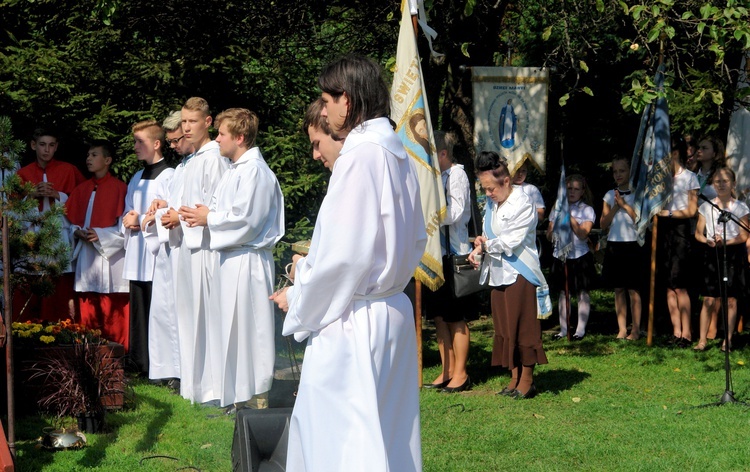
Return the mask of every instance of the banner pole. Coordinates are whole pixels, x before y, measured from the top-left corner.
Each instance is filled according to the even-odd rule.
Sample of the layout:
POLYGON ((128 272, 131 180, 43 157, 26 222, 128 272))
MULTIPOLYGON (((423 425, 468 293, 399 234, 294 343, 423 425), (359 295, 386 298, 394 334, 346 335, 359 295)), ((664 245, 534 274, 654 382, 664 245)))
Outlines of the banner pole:
POLYGON ((654 318, 655 292, 656 260, 657 242, 657 228, 658 216, 654 216, 652 220, 652 235, 651 248, 650 271, 649 310, 648 328, 647 337, 647 345, 652 347, 654 318))
MULTIPOLYGON (((423 360, 422 331, 422 284, 420 280, 415 279, 415 326, 417 350, 418 374, 418 386, 420 389, 423 385, 423 360)), ((418 20, 417 15, 412 14, 411 17, 415 38, 418 34, 418 20)))
POLYGON ((571 307, 570 300, 570 295, 568 279, 568 270, 567 257, 564 262, 564 270, 565 284, 564 288, 565 292, 566 312, 565 315, 566 319, 567 331, 567 337, 568 341, 572 341, 572 336, 570 326, 571 307))

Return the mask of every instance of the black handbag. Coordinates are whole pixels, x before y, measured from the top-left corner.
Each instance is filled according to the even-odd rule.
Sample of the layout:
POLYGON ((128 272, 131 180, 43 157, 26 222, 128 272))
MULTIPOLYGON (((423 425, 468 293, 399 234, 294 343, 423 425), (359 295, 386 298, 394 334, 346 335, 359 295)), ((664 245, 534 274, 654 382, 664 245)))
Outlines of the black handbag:
POLYGON ((481 270, 475 268, 468 259, 468 255, 451 255, 443 257, 444 278, 455 298, 461 298, 481 291, 490 289, 489 284, 480 284, 480 278, 481 270))
MULTIPOLYGON (((484 284, 480 284, 481 266, 476 269, 468 259, 468 254, 464 255, 451 255, 443 256, 443 270, 445 283, 447 284, 454 298, 462 298, 491 288, 488 284, 489 276, 484 284)), ((476 221, 473 202, 469 201, 475 233, 477 233, 476 221)), ((450 236, 449 227, 445 226, 446 239, 450 248, 450 236)))

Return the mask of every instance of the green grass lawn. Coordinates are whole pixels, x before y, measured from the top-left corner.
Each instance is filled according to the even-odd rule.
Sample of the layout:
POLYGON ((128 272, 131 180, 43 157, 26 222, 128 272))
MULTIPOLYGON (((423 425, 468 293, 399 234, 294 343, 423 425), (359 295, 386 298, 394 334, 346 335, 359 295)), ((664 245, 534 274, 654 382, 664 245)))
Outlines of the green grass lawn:
MULTIPOLYGON (((551 341, 556 322, 544 321, 545 345, 550 364, 537 368, 536 381, 540 394, 532 400, 515 400, 494 395, 508 382, 508 373, 489 368, 492 326, 486 317, 473 323, 469 372, 475 387, 469 392, 450 395, 426 390, 421 393, 424 471, 490 471, 531 470, 536 471, 601 470, 706 470, 739 471, 750 470, 750 407, 738 405, 698 408, 704 404, 716 401, 725 390, 723 355, 714 343, 705 353, 668 347, 658 336, 652 348, 644 342, 615 341, 614 315, 611 311, 611 297, 600 293, 592 295, 594 307, 588 336, 581 342, 551 341)), ((17 426, 18 448, 17 471, 171 471, 190 466, 203 471, 230 471, 234 418, 224 416, 218 408, 195 406, 166 390, 137 380, 134 384, 135 408, 108 415, 109 433, 89 436, 89 447, 78 451, 51 452, 35 449, 35 440, 50 421, 33 417, 22 419, 17 426), (159 458, 140 460, 156 455, 171 456, 179 460, 159 458)), ((734 389, 737 399, 750 401, 749 334, 737 336, 731 359, 734 389)), ((429 383, 439 372, 439 361, 431 327, 427 325, 424 332, 424 378, 429 383)))

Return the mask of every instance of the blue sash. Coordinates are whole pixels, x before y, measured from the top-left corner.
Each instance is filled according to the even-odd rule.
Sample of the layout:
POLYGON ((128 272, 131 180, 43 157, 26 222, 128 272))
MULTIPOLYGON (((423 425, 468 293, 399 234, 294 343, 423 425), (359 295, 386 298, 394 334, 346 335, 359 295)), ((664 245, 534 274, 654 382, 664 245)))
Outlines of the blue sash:
MULTIPOLYGON (((529 266, 520 260, 516 254, 512 254, 509 256, 502 252, 502 258, 510 264, 517 272, 533 285, 537 287, 541 286, 543 284, 529 266)), ((484 230, 485 234, 488 239, 495 239, 497 237, 491 227, 492 211, 494 204, 493 200, 487 199, 484 221, 484 230)))

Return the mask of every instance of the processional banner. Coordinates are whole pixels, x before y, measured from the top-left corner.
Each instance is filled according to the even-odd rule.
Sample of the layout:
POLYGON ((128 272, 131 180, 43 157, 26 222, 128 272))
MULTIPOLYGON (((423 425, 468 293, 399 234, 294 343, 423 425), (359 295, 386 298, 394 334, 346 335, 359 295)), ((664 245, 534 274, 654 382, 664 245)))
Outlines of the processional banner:
POLYGON ((488 67, 472 67, 473 97, 475 122, 474 131, 474 143, 477 154, 482 151, 494 151, 507 160, 509 169, 512 175, 528 159, 541 173, 545 172, 549 72, 547 68, 488 67))
POLYGON ((421 201, 428 239, 426 249, 414 277, 435 292, 444 282, 440 236, 440 222, 444 219, 446 211, 446 202, 437 158, 428 105, 423 92, 425 90, 414 30, 412 26, 409 8, 403 8, 394 76, 391 92, 391 118, 397 124, 396 131, 404 145, 407 152, 416 165, 420 188, 421 201))

